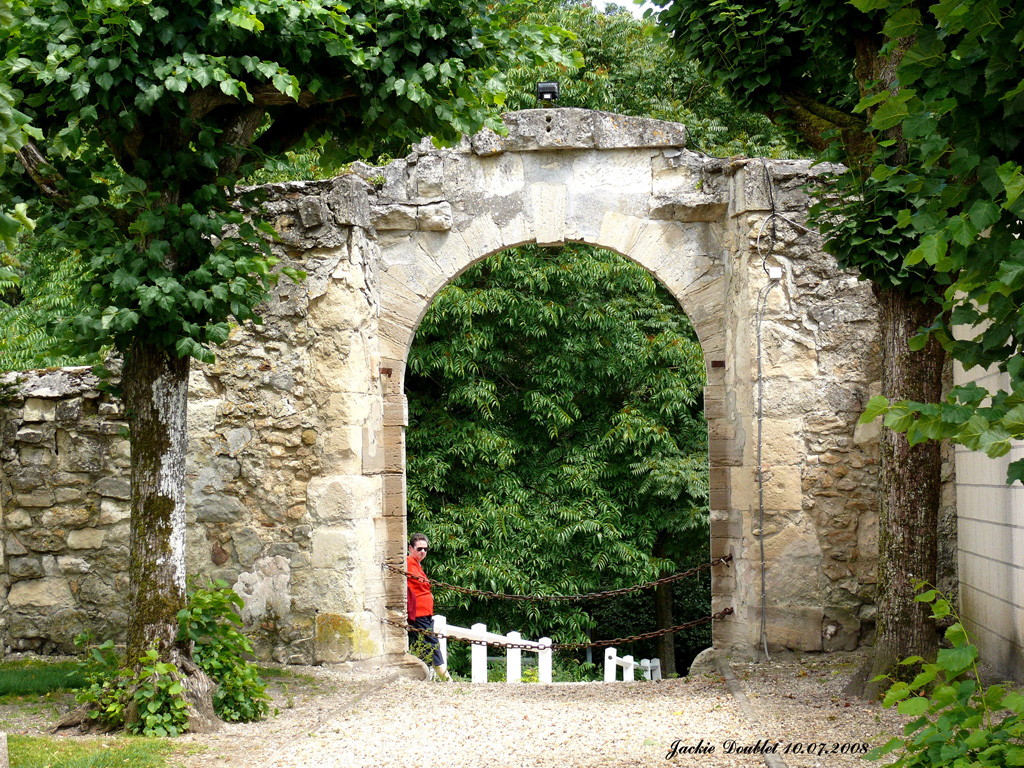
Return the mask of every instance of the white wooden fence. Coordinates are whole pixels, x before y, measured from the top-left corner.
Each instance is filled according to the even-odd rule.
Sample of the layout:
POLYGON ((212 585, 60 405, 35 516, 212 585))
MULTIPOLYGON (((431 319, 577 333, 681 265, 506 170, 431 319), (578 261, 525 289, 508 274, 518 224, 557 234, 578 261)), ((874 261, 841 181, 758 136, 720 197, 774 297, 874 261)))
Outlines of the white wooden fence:
POLYGON ((623 668, 623 681, 633 681, 635 669, 640 669, 645 680, 662 680, 660 659, 643 659, 639 662, 635 662, 632 656, 618 657, 615 647, 607 647, 605 653, 604 682, 616 682, 618 669, 623 668))
MULTIPOLYGON (((433 615, 433 630, 439 637, 439 645, 444 664, 448 663, 447 638, 479 641, 471 646, 471 683, 487 683, 487 654, 488 646, 480 643, 502 644, 507 643, 526 646, 525 650, 538 653, 538 682, 552 683, 552 640, 544 636, 537 641, 524 641, 519 632, 510 632, 505 635, 488 632, 485 623, 476 623, 469 629, 448 624, 445 615, 433 615)), ((609 647, 605 652, 604 682, 616 682, 618 668, 623 669, 623 681, 633 681, 635 670, 640 669, 645 680, 662 680, 660 659, 643 659, 636 663, 631 655, 619 658, 615 648, 609 647)), ((522 676, 522 648, 506 648, 506 679, 508 683, 520 683, 522 676)))
MULTIPOLYGON (((524 641, 519 632, 510 632, 506 635, 487 632, 486 625, 478 622, 469 629, 448 624, 444 615, 434 615, 433 620, 433 631, 439 635, 440 648, 442 657, 447 665, 447 637, 494 643, 513 643, 518 645, 527 646, 526 650, 537 653, 539 683, 552 683, 552 643, 550 638, 545 637, 535 641, 524 641)), ((487 683, 487 645, 473 644, 471 648, 471 683, 487 683)), ((506 678, 508 683, 520 683, 522 675, 522 648, 507 648, 506 653, 506 678)))

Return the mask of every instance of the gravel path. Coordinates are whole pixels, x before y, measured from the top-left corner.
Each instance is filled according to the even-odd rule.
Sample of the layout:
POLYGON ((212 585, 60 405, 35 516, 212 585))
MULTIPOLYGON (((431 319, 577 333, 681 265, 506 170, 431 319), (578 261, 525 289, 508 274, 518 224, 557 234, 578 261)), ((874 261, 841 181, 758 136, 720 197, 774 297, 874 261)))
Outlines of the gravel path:
MULTIPOLYGON (((703 678, 649 684, 579 684, 472 686, 468 683, 432 684, 400 680, 361 700, 352 710, 324 726, 310 737, 284 748, 264 765, 285 768, 348 768, 419 763, 427 755, 431 764, 448 768, 513 768, 517 766, 663 766, 671 744, 678 739, 689 744, 747 732, 746 723, 720 679, 703 678)), ((723 766, 744 766, 748 761, 735 756, 714 762, 723 766)), ((708 765, 706 758, 695 757, 675 760, 679 765, 708 765)))
POLYGON ((763 767, 763 756, 734 748, 776 744, 772 768, 863 767, 861 744, 877 745, 880 732, 900 729, 903 719, 878 705, 842 697, 842 687, 863 658, 862 654, 792 654, 759 664, 733 663, 730 668, 741 697, 737 699, 719 673, 653 683, 521 685, 417 682, 402 678, 347 683, 329 668, 314 671, 321 687, 264 723, 224 727, 218 734, 187 736, 197 750, 189 757, 187 749, 177 754, 185 768, 352 768, 430 764, 439 768, 620 768, 639 766, 763 767), (673 745, 704 751, 679 752, 669 761, 673 745))

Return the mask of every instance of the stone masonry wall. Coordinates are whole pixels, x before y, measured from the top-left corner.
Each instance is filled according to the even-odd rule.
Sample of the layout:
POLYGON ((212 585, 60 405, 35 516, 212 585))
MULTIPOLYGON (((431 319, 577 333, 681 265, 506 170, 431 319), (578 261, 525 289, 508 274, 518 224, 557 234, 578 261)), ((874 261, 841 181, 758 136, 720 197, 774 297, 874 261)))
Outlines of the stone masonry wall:
MULTIPOLYGON (((354 465, 361 474, 367 424, 379 410, 379 368, 373 348, 376 297, 373 252, 367 242, 366 184, 354 176, 331 182, 283 185, 273 190, 266 208, 279 233, 278 255, 309 274, 301 286, 282 279, 264 310, 265 324, 234 329, 212 365, 193 365, 190 383, 187 483, 187 572, 199 583, 222 578, 245 598, 244 616, 262 656, 295 663, 321 662, 316 645, 331 660, 380 655, 379 621, 364 618, 365 569, 376 579, 379 569, 357 522, 326 538, 320 529, 325 522, 369 516, 380 503, 380 480, 371 473, 347 490, 351 509, 324 510, 316 504, 316 479, 325 466, 354 465)), ((0 635, 6 648, 47 652, 72 649, 74 635, 88 629, 99 638, 123 638, 126 616, 130 454, 119 401, 99 391, 89 368, 6 374, 0 409, 0 490, 4 557, 0 582, 0 635)))

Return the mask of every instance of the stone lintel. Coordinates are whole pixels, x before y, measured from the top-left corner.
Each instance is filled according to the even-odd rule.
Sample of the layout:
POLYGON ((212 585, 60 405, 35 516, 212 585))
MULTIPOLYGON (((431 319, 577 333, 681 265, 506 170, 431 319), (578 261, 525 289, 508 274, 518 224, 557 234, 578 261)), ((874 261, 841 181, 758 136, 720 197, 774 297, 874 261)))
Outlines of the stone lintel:
POLYGON ((471 143, 474 153, 484 156, 513 151, 537 151, 559 149, 605 149, 682 148, 686 146, 686 128, 682 124, 576 108, 549 108, 518 111, 505 114, 502 119, 508 129, 508 134, 502 137, 486 129, 473 137, 471 143))

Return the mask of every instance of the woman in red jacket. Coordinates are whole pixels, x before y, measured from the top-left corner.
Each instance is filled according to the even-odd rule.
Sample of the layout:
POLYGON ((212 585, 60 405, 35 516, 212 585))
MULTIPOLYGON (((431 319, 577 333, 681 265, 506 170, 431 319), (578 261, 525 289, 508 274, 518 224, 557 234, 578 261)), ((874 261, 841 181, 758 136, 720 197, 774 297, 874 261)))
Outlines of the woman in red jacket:
MULTIPOLYGON (((410 537, 409 552, 407 559, 407 583, 408 623, 412 628, 432 631, 434 609, 431 588, 421 564, 430 548, 427 537, 421 533, 415 533, 410 537)), ((420 637, 431 649, 431 663, 438 677, 443 680, 450 680, 439 646, 439 639, 433 636, 414 632, 410 634, 410 642, 414 643, 420 637)))

